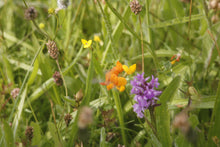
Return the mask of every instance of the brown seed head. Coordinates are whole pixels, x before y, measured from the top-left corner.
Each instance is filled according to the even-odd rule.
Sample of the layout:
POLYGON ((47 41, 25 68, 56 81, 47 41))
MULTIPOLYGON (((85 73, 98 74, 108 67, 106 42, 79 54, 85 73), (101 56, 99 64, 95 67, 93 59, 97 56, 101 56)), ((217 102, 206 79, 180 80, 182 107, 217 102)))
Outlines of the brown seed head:
POLYGON ((29 141, 31 141, 33 137, 33 130, 34 132, 33 127, 29 126, 27 126, 25 133, 26 136, 29 141))
POLYGON ((141 12, 142 8, 143 7, 139 4, 138 0, 134 0, 130 2, 130 7, 132 12, 136 15, 140 12, 141 12))
POLYGON ((69 113, 65 115, 64 119, 67 127, 68 127, 69 124, 72 119, 72 117, 69 113))
POLYGON ((216 9, 218 6, 218 0, 210 0, 209 3, 209 9, 216 9))
POLYGON ((213 15, 215 16, 212 16, 211 20, 213 24, 217 23, 219 20, 219 19, 218 15, 213 15))
POLYGON ((20 89, 19 88, 15 88, 11 91, 11 95, 14 99, 18 96, 20 89))
POLYGON ((35 8, 33 7, 29 7, 29 8, 25 10, 25 18, 28 20, 34 20, 38 15, 38 14, 35 8))
POLYGON ((46 43, 48 50, 48 52, 52 58, 56 60, 57 59, 59 54, 57 46, 55 42, 50 40, 49 39, 48 43, 46 43))
POLYGON ((183 111, 181 112, 175 116, 173 123, 173 125, 175 128, 179 128, 182 132, 182 133, 187 134, 190 128, 190 124, 188 120, 188 116, 186 112, 183 111))
POLYGON ((59 72, 57 71, 55 71, 54 75, 53 73, 54 82, 55 82, 57 86, 62 86, 63 85, 63 81, 59 72))
POLYGON ((91 108, 86 106, 85 106, 83 107, 82 107, 80 112, 79 115, 78 126, 80 129, 84 129, 93 122, 93 112, 91 108))

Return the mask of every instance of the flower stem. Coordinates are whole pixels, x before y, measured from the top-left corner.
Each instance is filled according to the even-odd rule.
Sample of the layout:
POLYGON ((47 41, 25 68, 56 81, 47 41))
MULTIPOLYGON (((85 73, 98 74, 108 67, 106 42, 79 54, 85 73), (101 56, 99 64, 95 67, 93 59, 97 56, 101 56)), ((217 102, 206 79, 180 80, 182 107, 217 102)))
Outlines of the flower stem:
POLYGON ((113 90, 112 89, 113 97, 115 102, 116 108, 118 114, 120 126, 122 135, 122 139, 125 146, 127 142, 127 140, 126 142, 125 129, 124 120, 123 116, 121 103, 120 100, 118 93, 117 93, 113 90))
POLYGON ((67 98, 68 94, 66 83, 65 80, 63 76, 63 74, 60 67, 58 60, 57 58, 56 61, 56 62, 61 76, 63 80, 65 90, 66 96, 67 98))
POLYGON ((141 42, 142 56, 142 72, 144 72, 144 52, 143 39, 142 25, 141 21, 141 17, 139 14, 139 20, 140 28, 141 38, 141 42))

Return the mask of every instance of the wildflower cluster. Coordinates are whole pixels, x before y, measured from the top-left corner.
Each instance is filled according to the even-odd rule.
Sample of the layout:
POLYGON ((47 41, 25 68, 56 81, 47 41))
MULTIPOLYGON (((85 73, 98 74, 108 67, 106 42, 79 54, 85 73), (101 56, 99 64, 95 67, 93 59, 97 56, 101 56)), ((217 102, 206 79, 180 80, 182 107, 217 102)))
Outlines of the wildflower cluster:
POLYGON ((124 71, 127 73, 125 74, 133 74, 131 73, 135 72, 136 68, 136 64, 135 64, 128 68, 126 65, 122 65, 119 61, 117 61, 116 66, 112 68, 109 72, 106 73, 105 78, 105 82, 103 83, 101 83, 101 85, 105 85, 107 86, 107 90, 109 90, 115 87, 121 92, 125 90, 125 85, 127 84, 127 80, 123 77, 121 77, 118 75, 124 71))
POLYGON ((158 100, 157 96, 158 96, 163 92, 153 89, 156 87, 157 89, 159 85, 158 80, 158 78, 154 78, 154 76, 152 76, 152 78, 150 82, 146 82, 150 79, 150 77, 144 78, 144 73, 140 74, 137 74, 131 82, 132 87, 131 94, 135 94, 134 99, 137 103, 134 104, 133 107, 134 112, 136 112, 138 117, 143 118, 144 114, 143 114, 145 110, 152 106, 154 106, 156 105, 156 101, 158 100))

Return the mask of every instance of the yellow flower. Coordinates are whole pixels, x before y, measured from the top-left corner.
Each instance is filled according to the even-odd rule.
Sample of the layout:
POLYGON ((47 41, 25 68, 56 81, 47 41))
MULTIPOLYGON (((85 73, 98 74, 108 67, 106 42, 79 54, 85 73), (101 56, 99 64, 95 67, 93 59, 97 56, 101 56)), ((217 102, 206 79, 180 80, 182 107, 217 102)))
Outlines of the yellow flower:
POLYGON ((95 35, 94 36, 94 41, 96 42, 100 42, 101 40, 99 36, 95 35))
POLYGON ((89 48, 91 46, 92 42, 92 40, 86 41, 88 40, 82 39, 81 38, 82 45, 83 43, 84 48, 89 48))
POLYGON ((174 60, 172 61, 171 62, 172 65, 175 64, 176 60, 174 60))
POLYGON ((44 29, 45 28, 45 24, 44 23, 40 23, 39 26, 40 29, 44 29))
POLYGON ((125 86, 121 86, 119 87, 115 87, 121 92, 123 92, 125 90, 125 86))
POLYGON ((48 10, 48 14, 52 14, 51 15, 55 13, 55 9, 53 8, 49 8, 48 10))
POLYGON ((136 70, 136 64, 131 65, 129 68, 127 65, 123 65, 122 67, 125 72, 129 75, 135 72, 136 70))

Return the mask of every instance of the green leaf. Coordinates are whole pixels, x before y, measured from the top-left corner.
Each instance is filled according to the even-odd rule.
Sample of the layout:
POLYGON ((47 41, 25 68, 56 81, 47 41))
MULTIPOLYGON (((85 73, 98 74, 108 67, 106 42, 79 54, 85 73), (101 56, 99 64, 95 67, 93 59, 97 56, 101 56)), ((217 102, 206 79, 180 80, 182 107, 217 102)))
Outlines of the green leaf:
POLYGON ((106 147, 106 136, 105 129, 103 126, 100 131, 100 147, 106 147))
POLYGON ((30 77, 27 83, 29 86, 32 85, 37 75, 39 67, 39 63, 37 58, 35 61, 33 70, 31 75, 30 76, 30 77))
POLYGON ((11 128, 7 122, 3 121, 2 125, 1 123, 2 127, 1 125, 2 129, 1 128, 2 132, 2 135, 4 140, 5 146, 6 147, 14 147, 15 145, 14 140, 13 133, 11 128))
POLYGON ((199 124, 199 121, 197 115, 193 114, 191 116, 190 114, 189 120, 190 123, 193 129, 194 128, 199 124))
POLYGON ((8 60, 3 53, 2 57, 3 55, 3 60, 5 72, 6 76, 7 74, 7 79, 8 83, 14 83, 14 76, 13 75, 11 66, 8 60))
POLYGON ((55 123, 49 122, 48 123, 48 127, 51 134, 52 138, 54 142, 55 147, 59 147, 62 146, 59 140, 58 133, 56 128, 54 124, 55 123))
POLYGON ((212 146, 217 146, 215 145, 214 144, 213 139, 214 137, 218 139, 219 141, 220 139, 220 116, 219 118, 220 110, 220 83, 219 81, 218 86, 217 92, 216 99, 212 115, 211 124, 213 123, 213 124, 209 131, 209 144, 212 146))
POLYGON ((40 146, 42 136, 41 135, 41 129, 38 123, 31 122, 31 126, 32 126, 34 131, 33 131, 32 146, 36 146, 34 145, 40 146))
POLYGON ((165 146, 172 146, 170 131, 170 116, 167 103, 168 102, 172 99, 179 86, 181 79, 181 78, 182 77, 178 76, 173 79, 173 80, 163 92, 160 97, 160 101, 161 105, 157 107, 156 108, 156 112, 157 128, 157 132, 162 145, 165 146))
POLYGON ((121 130, 122 136, 123 141, 124 145, 127 145, 126 137, 125 132, 124 128, 125 129, 124 119, 123 115, 124 117, 121 104, 120 99, 118 92, 117 92, 114 90, 112 90, 114 101, 115 103, 118 116, 121 130))
POLYGON ((13 122, 13 126, 12 124, 14 131, 13 129, 14 138, 16 135, 17 127, 18 127, 20 119, 21 119, 21 115, 23 110, 24 104, 25 99, 27 94, 27 84, 24 89, 23 93, 22 93, 20 98, 21 98, 17 108, 18 109, 16 113, 15 114, 15 115, 13 122))

